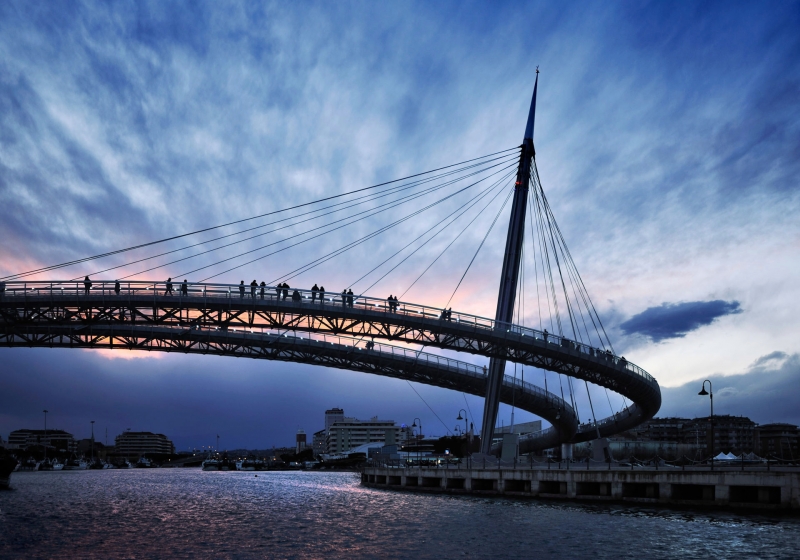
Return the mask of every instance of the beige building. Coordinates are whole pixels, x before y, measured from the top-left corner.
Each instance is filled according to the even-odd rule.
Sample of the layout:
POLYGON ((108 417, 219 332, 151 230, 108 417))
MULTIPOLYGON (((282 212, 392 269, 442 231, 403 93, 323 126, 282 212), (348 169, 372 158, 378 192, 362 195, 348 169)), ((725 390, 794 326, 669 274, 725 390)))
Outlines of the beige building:
POLYGON ((76 442, 72 434, 64 431, 55 429, 41 430, 20 429, 14 431, 10 434, 7 446, 10 449, 24 449, 30 446, 44 445, 57 450, 61 450, 69 452, 74 452, 76 448, 76 442))
POLYGON ((314 434, 314 445, 315 453, 324 453, 331 454, 342 453, 367 443, 396 444, 401 445, 408 437, 408 431, 399 426, 392 420, 381 420, 375 417, 369 420, 361 420, 344 416, 344 411, 340 408, 335 408, 325 411, 325 429, 314 434))
POLYGON ((150 432, 140 432, 126 431, 115 438, 115 454, 121 456, 128 458, 138 458, 145 455, 166 454, 174 454, 175 450, 173 443, 163 434, 157 434, 150 432))

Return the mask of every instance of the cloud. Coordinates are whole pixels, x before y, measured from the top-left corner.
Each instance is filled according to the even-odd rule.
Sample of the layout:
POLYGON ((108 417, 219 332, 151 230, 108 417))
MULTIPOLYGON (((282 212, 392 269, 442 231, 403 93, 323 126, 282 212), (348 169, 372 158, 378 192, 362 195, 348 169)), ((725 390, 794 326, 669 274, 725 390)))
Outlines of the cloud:
POLYGON ((722 300, 675 303, 665 303, 656 307, 651 307, 622 323, 620 327, 624 335, 632 335, 637 334, 645 336, 656 342, 674 338, 681 338, 690 332, 710 324, 720 317, 732 314, 742 313, 739 302, 735 301, 727 302, 722 300))
MULTIPOLYGON (((797 406, 800 381, 800 353, 788 354, 781 352, 774 352, 760 358, 743 373, 725 376, 712 375, 707 378, 712 382, 714 397, 714 414, 746 416, 759 423, 784 422, 800 424, 800 410, 797 406)), ((677 387, 662 388, 662 396, 663 404, 658 416, 700 417, 709 415, 709 398, 698 396, 702 380, 695 380, 677 387)))

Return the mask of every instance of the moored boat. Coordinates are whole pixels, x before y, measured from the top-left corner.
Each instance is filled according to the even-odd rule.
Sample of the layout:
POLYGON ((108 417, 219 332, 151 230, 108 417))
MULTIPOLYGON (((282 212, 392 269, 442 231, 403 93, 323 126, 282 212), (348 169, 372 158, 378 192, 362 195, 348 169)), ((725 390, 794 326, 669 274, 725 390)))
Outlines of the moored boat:
POLYGON ((87 461, 80 459, 74 454, 65 462, 62 470, 86 470, 88 466, 87 461))
POLYGON ((153 468, 157 466, 149 459, 144 456, 141 456, 135 465, 136 468, 153 468))

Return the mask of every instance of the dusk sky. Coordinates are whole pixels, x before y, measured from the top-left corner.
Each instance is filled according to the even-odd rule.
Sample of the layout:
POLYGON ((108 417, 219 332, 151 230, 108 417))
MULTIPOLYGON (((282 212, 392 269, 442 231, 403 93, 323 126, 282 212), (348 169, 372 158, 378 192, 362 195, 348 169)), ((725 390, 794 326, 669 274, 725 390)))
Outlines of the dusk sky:
MULTIPOLYGON (((800 187, 800 2, 648 2, 324 3, 131 2, 95 3, 6 1, 0 12, 0 277, 261 214, 504 150, 521 144, 537 65, 540 69, 535 136, 536 160, 545 193, 616 351, 654 375, 663 388, 661 415, 708 415, 708 399, 697 396, 703 378, 713 380, 715 413, 750 416, 755 422, 800 422, 800 187)), ((204 445, 259 448, 293 443, 296 429, 321 430, 325 408, 342 407, 348 416, 386 418, 409 424, 419 416, 428 435, 444 435, 464 406, 479 427, 482 398, 353 372, 265 361, 171 354, 14 348, 0 350, 0 433, 43 426, 43 409, 49 409, 48 425, 87 438, 92 419, 100 442, 127 428, 165 433, 180 449, 204 445)), ((291 285, 308 288, 316 282, 338 292, 455 208, 451 204, 375 239, 295 279, 291 285)), ((493 317, 508 220, 507 206, 451 304, 454 310, 493 317)), ((315 241, 215 277, 214 282, 268 281, 379 227, 389 218, 380 215, 315 241)), ((403 299, 444 306, 499 207, 483 214, 403 299)), ((452 239, 444 234, 368 291, 377 298, 402 292, 452 239)), ((162 281, 275 240, 266 237, 134 277, 162 281)), ((69 279, 149 255, 149 250, 40 275, 40 279, 69 279)), ((149 268, 145 263, 94 276, 111 280, 149 268)), ((537 327, 536 299, 528 299, 524 323, 537 327)), ((194 282, 230 267, 220 265, 188 276, 194 282)), ((541 382, 541 371, 526 369, 526 381, 541 382)), ((510 408, 503 406, 499 421, 510 422, 510 408)), ((186 245, 183 239, 164 246, 165 251, 186 245)), ((458 356, 474 363, 489 362, 473 356, 458 356)), ((516 422, 534 418, 518 412, 516 422)))

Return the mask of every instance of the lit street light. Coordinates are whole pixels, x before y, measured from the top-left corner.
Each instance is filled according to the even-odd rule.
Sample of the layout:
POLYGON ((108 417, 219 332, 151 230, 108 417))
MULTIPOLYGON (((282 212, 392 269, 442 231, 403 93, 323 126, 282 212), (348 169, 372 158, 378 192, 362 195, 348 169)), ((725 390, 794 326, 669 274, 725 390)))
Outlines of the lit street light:
POLYGON ((714 448, 714 432, 713 409, 713 394, 712 385, 710 380, 703 381, 701 391, 697 394, 702 396, 709 395, 710 397, 710 433, 711 441, 710 446, 711 454, 712 466, 713 468, 714 448), (709 391, 705 391, 705 385, 707 382, 709 385, 709 391))

